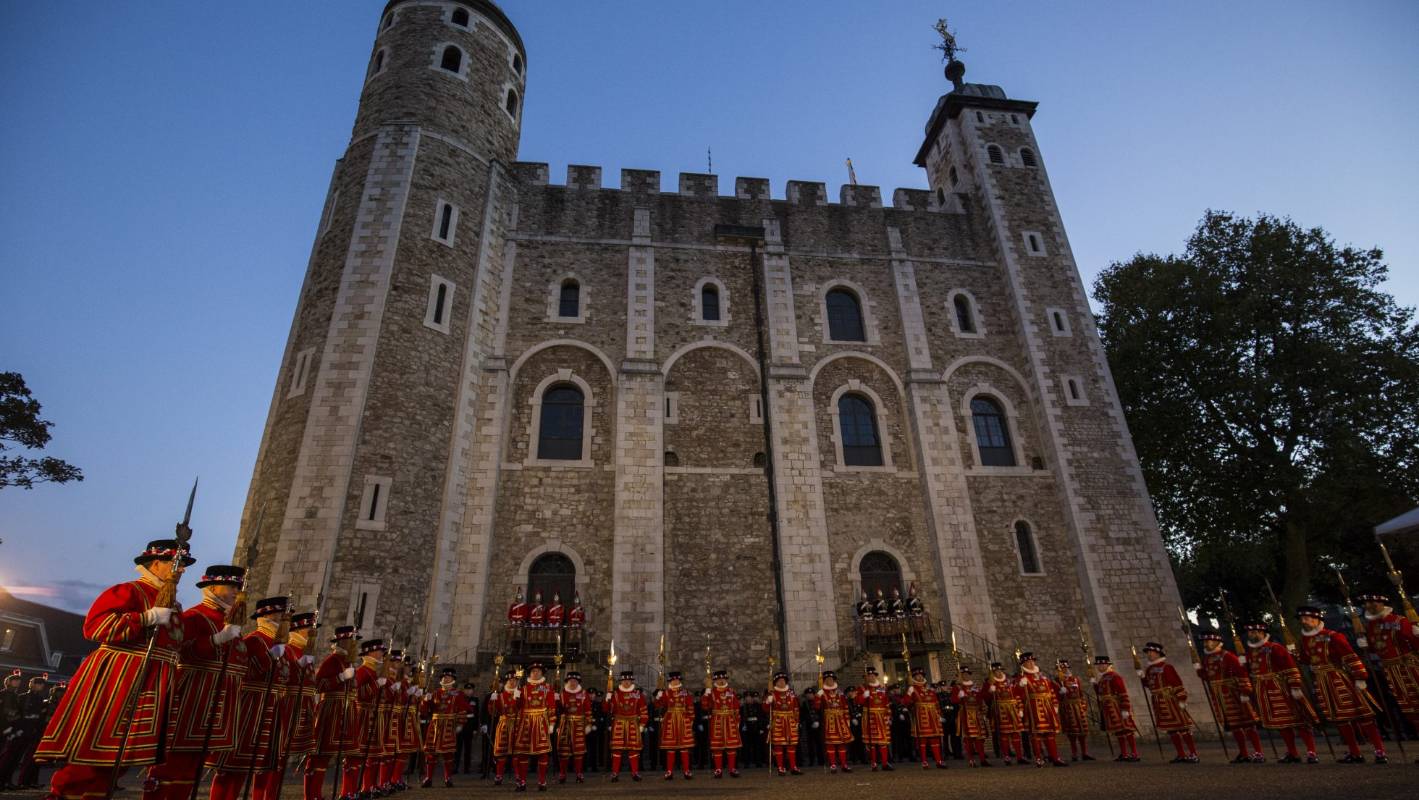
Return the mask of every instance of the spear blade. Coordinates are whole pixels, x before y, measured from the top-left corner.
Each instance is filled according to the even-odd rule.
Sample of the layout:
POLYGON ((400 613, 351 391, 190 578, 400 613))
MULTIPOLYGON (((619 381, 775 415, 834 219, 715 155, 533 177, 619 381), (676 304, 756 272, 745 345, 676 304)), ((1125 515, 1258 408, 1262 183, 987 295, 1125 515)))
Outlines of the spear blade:
POLYGON ((190 491, 182 521, 176 527, 176 537, 180 544, 185 545, 190 539, 192 535, 192 530, 190 526, 191 516, 195 500, 195 495, 198 485, 199 477, 195 477, 193 486, 190 491))

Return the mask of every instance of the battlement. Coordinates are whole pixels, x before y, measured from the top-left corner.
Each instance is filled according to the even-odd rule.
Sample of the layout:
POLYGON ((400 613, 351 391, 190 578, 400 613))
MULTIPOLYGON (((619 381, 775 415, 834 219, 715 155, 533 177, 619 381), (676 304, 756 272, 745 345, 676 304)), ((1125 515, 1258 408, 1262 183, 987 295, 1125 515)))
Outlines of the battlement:
POLYGON ((709 200, 728 199, 787 203, 792 206, 811 207, 825 206, 870 209, 890 208, 900 211, 920 211, 955 214, 965 213, 965 203, 960 195, 947 195, 944 204, 928 189, 899 188, 893 189, 891 206, 884 206, 881 187, 858 184, 845 184, 838 187, 837 202, 830 202, 826 182, 787 180, 782 197, 773 197, 769 179, 754 177, 735 177, 733 195, 720 195, 718 174, 679 172, 676 193, 661 192, 661 172, 657 170, 621 169, 619 189, 603 186, 603 170, 601 166, 568 164, 564 184, 549 182, 550 168, 546 162, 514 162, 510 168, 512 175, 525 185, 557 187, 578 191, 590 190, 645 195, 660 195, 709 200))

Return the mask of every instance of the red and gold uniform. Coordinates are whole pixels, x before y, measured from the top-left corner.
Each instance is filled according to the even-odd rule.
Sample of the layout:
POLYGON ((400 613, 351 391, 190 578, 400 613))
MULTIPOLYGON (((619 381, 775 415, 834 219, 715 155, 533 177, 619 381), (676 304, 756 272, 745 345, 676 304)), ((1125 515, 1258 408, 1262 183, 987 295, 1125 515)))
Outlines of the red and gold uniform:
POLYGON ((1321 611, 1312 607, 1303 607, 1297 611, 1304 625, 1297 660, 1311 668, 1317 702, 1324 717, 1338 728, 1349 750, 1346 760, 1350 762, 1363 760, 1358 743, 1361 737, 1368 738, 1374 748, 1376 760, 1382 762, 1388 759, 1374 721, 1374 713, 1366 697, 1368 690, 1368 671, 1344 635, 1325 627, 1321 611))
POLYGON ((503 676, 504 686, 492 694, 489 701, 489 713, 498 715, 494 730, 492 751, 495 762, 495 785, 501 785, 508 760, 513 755, 514 743, 517 726, 517 706, 521 692, 517 687, 513 670, 506 670, 503 676))
POLYGON ((825 671, 822 675, 822 686, 813 697, 812 705, 821 715, 826 754, 830 772, 840 768, 851 773, 847 760, 847 748, 853 740, 851 725, 851 700, 837 684, 836 675, 831 671, 825 671))
POLYGON ((937 768, 946 768, 942 758, 941 738, 943 734, 940 701, 935 692, 926 684, 924 671, 915 667, 911 672, 912 680, 904 695, 903 700, 909 707, 911 711, 912 735, 916 743, 922 767, 927 767, 927 752, 929 748, 937 768))
POLYGON ((386 794, 408 786, 404 781, 404 771, 408 762, 408 756, 419 749, 419 740, 417 707, 413 701, 414 685, 406 673, 407 667, 404 651, 396 649, 390 651, 386 660, 386 675, 388 681, 383 688, 381 711, 385 734, 383 751, 385 757, 380 761, 378 785, 386 794))
POLYGON ((291 638, 285 644, 281 659, 284 663, 286 681, 278 697, 279 701, 276 730, 279 747, 274 768, 256 776, 252 794, 254 800, 276 800, 279 796, 286 767, 292 758, 299 758, 310 754, 314 748, 314 720, 315 704, 313 659, 304 656, 305 644, 315 628, 315 613, 310 612, 291 616, 291 638))
POLYGON ((1188 697, 1186 689, 1177 671, 1167 660, 1161 644, 1150 642, 1143 649, 1150 659, 1140 674, 1150 699, 1155 727, 1161 731, 1167 732, 1176 750, 1175 762, 1195 762, 1198 758, 1192 731, 1194 722, 1186 707, 1188 697))
POLYGON ((999 750, 1007 765, 1023 757, 1022 733, 1024 728, 1021 698, 1012 682, 1004 674, 999 662, 992 664, 992 671, 986 682, 985 693, 989 704, 991 728, 997 733, 999 750))
POLYGON ((91 605, 82 627, 84 637, 101 645, 83 660, 49 721, 33 756, 37 762, 58 761, 66 762, 52 777, 50 794, 66 799, 105 796, 113 769, 155 763, 166 740, 169 705, 182 639, 182 624, 175 612, 155 607, 163 581, 140 566, 156 559, 171 563, 181 548, 175 540, 156 540, 136 560, 143 578, 108 588, 91 605), (151 638, 154 647, 145 667, 144 653, 151 638), (121 723, 125 710, 131 710, 127 726, 121 723), (121 742, 123 746, 122 759, 115 765, 121 742), (131 707, 128 702, 137 686, 136 698, 131 707))
POLYGON ((673 671, 668 674, 669 687, 656 695, 655 704, 660 711, 659 728, 659 749, 666 754, 666 778, 672 777, 675 757, 675 753, 679 753, 682 772, 687 778, 691 775, 689 761, 690 751, 695 745, 693 727, 695 715, 695 700, 691 692, 682 686, 682 673, 673 671))
POLYGON ((863 709, 861 725, 862 739, 874 771, 880 768, 892 770, 887 754, 891 738, 891 701, 886 689, 879 683, 876 669, 870 667, 865 671, 867 682, 852 692, 852 700, 863 709))
POLYGON ((457 747, 457 734, 462 725, 466 723, 470 707, 466 697, 456 686, 456 671, 446 667, 441 674, 439 686, 422 698, 422 714, 430 720, 422 742, 424 757, 422 787, 432 787, 435 763, 442 763, 445 785, 451 785, 452 760, 457 747))
POLYGON ((633 778, 639 780, 639 768, 642 745, 641 729, 649 722, 648 707, 643 693, 634 684, 634 672, 621 672, 619 685, 603 699, 603 708, 612 718, 611 726, 612 780, 618 780, 623 758, 628 757, 633 778))
POLYGON ((971 670, 963 666, 960 671, 960 680, 952 689, 951 695, 952 701, 957 707, 956 733, 962 740, 968 761, 973 766, 979 764, 988 764, 984 747, 985 741, 990 738, 988 719, 989 712, 987 695, 984 688, 971 679, 971 670))
POLYGON ((339 648, 325 657, 316 669, 313 681, 319 699, 316 707, 315 746, 313 753, 307 760, 303 780, 303 800, 320 800, 324 795, 325 774, 333 758, 343 759, 354 756, 357 752, 358 713, 355 707, 354 669, 351 658, 354 654, 358 631, 352 626, 338 626, 331 641, 339 648))
MULTIPOLYGON (((215 594, 204 591, 204 601, 178 615, 183 633, 173 706, 172 729, 164 760, 150 768, 143 790, 144 800, 187 800, 204 766, 202 752, 227 752, 235 746, 235 705, 245 665, 245 645, 240 639, 239 626, 228 627, 226 608, 215 594)), ((214 565, 207 568, 197 584, 200 588, 226 586, 234 593, 240 585, 244 570, 226 565, 214 565)))
POLYGON ((357 720, 355 729, 356 750, 352 758, 346 760, 346 790, 341 794, 348 795, 360 791, 372 794, 379 778, 379 765, 385 756, 384 750, 387 734, 383 727, 385 716, 381 711, 385 705, 384 687, 389 682, 382 675, 384 658, 387 648, 381 640, 373 639, 360 643, 362 661, 355 669, 353 681, 354 709, 357 720))
POLYGON ((1257 728, 1257 716, 1252 700, 1254 690, 1248 671, 1238 656, 1222 648, 1222 639, 1219 634, 1205 633, 1199 637, 1204 641, 1204 652, 1200 654, 1196 673, 1207 685, 1213 713, 1226 729, 1232 732, 1239 749, 1237 760, 1264 760, 1257 728))
POLYGON ((317 709, 316 673, 313 657, 307 655, 308 648, 288 643, 284 655, 287 661, 291 679, 288 690, 294 709, 291 733, 288 737, 289 745, 288 758, 298 758, 315 752, 317 709))
POLYGON ((1090 731, 1087 697, 1081 679, 1070 671, 1070 665, 1067 660, 1061 659, 1057 662, 1057 682, 1060 700, 1059 707, 1061 728, 1070 743, 1071 759, 1093 760, 1088 751, 1088 738, 1090 731))
POLYGON ((1384 595, 1365 595, 1358 599, 1365 604, 1365 640, 1362 646, 1379 658, 1389 691, 1400 711, 1413 727, 1419 728, 1419 636, 1410 620, 1394 612, 1384 595))
POLYGON ((1114 670, 1111 660, 1107 656, 1099 655, 1094 660, 1099 673, 1091 679, 1100 709, 1101 724, 1106 733, 1114 735, 1118 739, 1119 753, 1115 760, 1133 762, 1139 760, 1137 749, 1137 727, 1133 715, 1131 701, 1124 678, 1114 670))
POLYGON ((211 800, 233 800, 242 794, 249 775, 257 776, 276 768, 285 731, 280 725, 280 687, 284 687, 289 678, 283 655, 284 647, 276 648, 278 633, 288 611, 286 597, 275 597, 257 601, 255 615, 259 628, 245 637, 246 667, 239 694, 240 702, 236 719, 236 746, 225 753, 209 754, 206 762, 217 769, 211 785, 211 800))
POLYGON ((1021 671, 1015 680, 1024 713, 1025 726, 1032 738, 1032 750, 1037 764, 1042 764, 1046 753, 1054 766, 1066 766, 1058 757, 1057 736, 1061 729, 1059 709, 1060 686, 1038 668, 1032 653, 1023 653, 1021 657, 1021 671))
POLYGON ((593 703, 588 694, 582 686, 580 672, 568 672, 566 682, 557 699, 560 711, 556 736, 560 768, 559 782, 564 782, 569 764, 573 766, 577 783, 583 782, 584 759, 587 749, 587 730, 592 721, 593 703))
POLYGON ((713 673, 713 687, 706 689, 700 701, 701 706, 709 713, 709 736, 715 776, 722 775, 726 755, 728 759, 731 777, 738 777, 737 754, 743 742, 739 730, 740 720, 740 701, 734 690, 729 687, 727 671, 720 670, 713 673))
POLYGON ((517 707, 518 719, 514 742, 514 753, 519 787, 526 785, 530 759, 536 758, 539 788, 545 786, 552 747, 551 735, 555 726, 557 707, 557 694, 545 680, 543 667, 539 664, 531 664, 528 671, 528 680, 522 688, 517 707))
POLYGON ((1248 659, 1254 683, 1255 698, 1262 726, 1279 730, 1286 745, 1288 754, 1284 762, 1293 763, 1301 760, 1296 748, 1295 736, 1299 733, 1307 748, 1306 761, 1316 763, 1315 743, 1310 724, 1314 717, 1314 711, 1305 698, 1301 673, 1294 659, 1283 645, 1270 641, 1267 625, 1258 623, 1247 626, 1249 655, 1248 659))
POLYGON ((791 773, 801 774, 797 764, 798 729, 800 713, 799 698, 788 685, 788 674, 784 672, 775 673, 772 687, 763 701, 764 708, 769 717, 768 741, 780 776, 785 773, 784 762, 786 756, 791 773))

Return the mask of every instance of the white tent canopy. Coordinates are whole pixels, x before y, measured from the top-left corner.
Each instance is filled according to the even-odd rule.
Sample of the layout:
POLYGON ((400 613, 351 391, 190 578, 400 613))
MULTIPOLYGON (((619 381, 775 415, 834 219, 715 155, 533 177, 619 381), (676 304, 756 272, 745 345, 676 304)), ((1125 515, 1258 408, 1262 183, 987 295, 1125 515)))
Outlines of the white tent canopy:
POLYGON ((1392 535, 1406 533, 1419 533, 1419 506, 1405 513, 1378 525, 1374 529, 1376 536, 1392 535))

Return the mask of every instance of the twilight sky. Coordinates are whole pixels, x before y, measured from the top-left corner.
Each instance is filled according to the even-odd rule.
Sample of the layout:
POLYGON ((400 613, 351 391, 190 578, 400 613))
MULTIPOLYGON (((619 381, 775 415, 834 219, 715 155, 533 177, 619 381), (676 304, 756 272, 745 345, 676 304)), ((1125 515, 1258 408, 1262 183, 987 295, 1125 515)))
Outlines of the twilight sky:
MULTIPOLYGON (((1413 142, 1419 126, 1419 4, 1411 2, 974 3, 829 1, 595 2, 503 0, 528 48, 529 74, 520 159, 549 162, 556 183, 569 163, 600 164, 610 187, 623 167, 659 169, 670 192, 680 171, 705 171, 708 146, 724 193, 738 176, 768 177, 778 198, 787 179, 826 181, 834 198, 851 156, 860 183, 924 188, 925 174, 911 164, 929 111, 946 89, 930 26, 944 12, 959 33, 970 81, 1001 84, 1012 97, 1041 101, 1034 127, 1084 279, 1138 251, 1176 252, 1206 208, 1281 214, 1327 228, 1341 243, 1382 247, 1393 274, 1388 288, 1404 305, 1419 305, 1419 162, 1413 142)), ((49 451, 84 468, 84 483, 0 493, 0 583, 32 598, 83 611, 100 588, 131 577, 131 556, 150 538, 171 534, 194 474, 203 478, 193 521, 198 565, 229 561, 272 387, 330 172, 347 139, 383 0, 225 3, 130 2, 0 3, 0 370, 20 370, 56 425, 49 451)))

